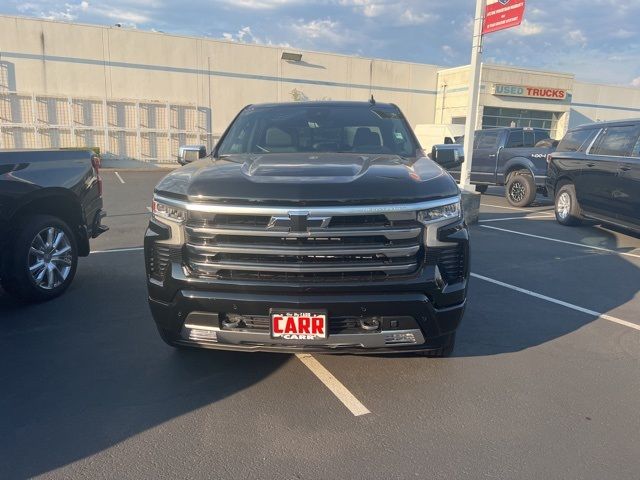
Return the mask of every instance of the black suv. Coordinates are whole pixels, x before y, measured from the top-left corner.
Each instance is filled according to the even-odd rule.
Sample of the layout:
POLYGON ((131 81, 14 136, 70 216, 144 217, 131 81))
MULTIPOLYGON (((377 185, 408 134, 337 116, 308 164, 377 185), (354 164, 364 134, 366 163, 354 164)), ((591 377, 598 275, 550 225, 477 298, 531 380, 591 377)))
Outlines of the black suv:
POLYGON ((452 351, 456 331, 464 311, 469 270, 468 233, 461 214, 459 189, 450 175, 424 155, 398 107, 381 103, 322 102, 252 105, 242 110, 221 138, 211 155, 178 169, 160 181, 154 192, 153 215, 144 239, 150 307, 162 338, 171 346, 193 346, 234 350, 352 352, 418 351, 429 356, 444 356, 452 351))
POLYGON ((564 225, 576 225, 583 217, 620 226, 640 232, 640 119, 631 120, 588 124, 570 130, 559 144, 556 152, 549 156, 547 188, 551 196, 555 197, 555 210, 557 221, 564 225))

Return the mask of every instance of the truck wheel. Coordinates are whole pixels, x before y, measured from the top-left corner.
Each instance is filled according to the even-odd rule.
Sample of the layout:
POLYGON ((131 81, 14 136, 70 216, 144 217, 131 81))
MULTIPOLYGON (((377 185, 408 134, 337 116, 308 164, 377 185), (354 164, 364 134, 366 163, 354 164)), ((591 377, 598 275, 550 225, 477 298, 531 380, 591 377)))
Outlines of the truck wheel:
POLYGON ((475 187, 475 191, 480 193, 482 194, 486 193, 487 189, 488 189, 488 185, 476 185, 475 187))
POLYGON ((558 222, 563 225, 570 226, 577 225, 581 223, 580 207, 576 197, 575 188, 573 184, 565 184, 558 189, 556 193, 555 204, 555 215, 558 222))
POLYGON ((453 351, 455 344, 455 332, 445 336, 444 340, 441 346, 434 349, 425 350, 417 352, 417 354, 424 357, 433 358, 442 358, 450 356, 453 351))
POLYGON ((505 193, 507 201, 513 206, 518 207, 525 207, 530 205, 535 199, 537 190, 534 179, 528 170, 518 170, 509 175, 506 185, 506 191, 505 193))
POLYGON ((49 215, 37 215, 26 218, 18 227, 14 239, 8 248, 7 261, 0 281, 4 289, 11 295, 23 301, 30 302, 37 302, 49 300, 62 294, 72 282, 76 271, 78 255, 76 239, 66 223, 60 219, 49 215))

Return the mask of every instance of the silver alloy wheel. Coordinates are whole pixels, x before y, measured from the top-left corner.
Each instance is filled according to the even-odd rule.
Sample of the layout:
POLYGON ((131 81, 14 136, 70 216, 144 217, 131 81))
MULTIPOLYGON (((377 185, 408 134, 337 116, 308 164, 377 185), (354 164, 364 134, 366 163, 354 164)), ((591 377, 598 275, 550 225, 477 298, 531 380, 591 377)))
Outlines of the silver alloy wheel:
POLYGON ((523 200, 525 196, 526 190, 524 185, 519 181, 514 181, 514 183, 512 184, 509 192, 511 197, 515 202, 519 202, 523 200))
POLYGON ((72 248, 68 238, 63 230, 55 227, 47 227, 39 232, 32 241, 28 256, 28 266, 33 280, 37 286, 48 291, 63 284, 70 274, 73 260, 72 252, 72 248))
POLYGON ((558 215, 562 220, 566 220, 570 214, 571 206, 571 198, 569 194, 565 191, 560 194, 557 200, 556 211, 558 215))

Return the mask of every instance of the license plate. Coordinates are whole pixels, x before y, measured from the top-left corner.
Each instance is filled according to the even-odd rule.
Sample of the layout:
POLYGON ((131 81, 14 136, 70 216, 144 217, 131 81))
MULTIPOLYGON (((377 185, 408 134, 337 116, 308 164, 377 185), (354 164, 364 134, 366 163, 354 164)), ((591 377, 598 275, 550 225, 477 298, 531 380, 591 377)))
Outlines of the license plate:
POLYGON ((295 312, 271 311, 271 337, 286 340, 310 340, 323 339, 327 338, 327 327, 328 325, 326 312, 295 312))

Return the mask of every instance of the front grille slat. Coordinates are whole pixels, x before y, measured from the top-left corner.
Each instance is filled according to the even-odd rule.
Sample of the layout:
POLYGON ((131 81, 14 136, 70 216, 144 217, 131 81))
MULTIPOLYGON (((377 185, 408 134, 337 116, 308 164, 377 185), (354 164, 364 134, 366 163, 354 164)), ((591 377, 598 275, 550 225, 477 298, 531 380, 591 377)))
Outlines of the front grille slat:
POLYGON ((390 240, 414 239, 420 235, 422 230, 420 227, 404 228, 373 228, 331 229, 322 230, 318 229, 312 229, 306 232, 291 232, 281 229, 278 230, 246 228, 231 228, 205 227, 188 225, 186 229, 188 234, 207 237, 219 235, 237 235, 258 236, 292 238, 317 238, 373 236, 382 236, 390 240))
POLYGON ((237 280, 314 282, 328 280, 343 282, 383 280, 392 276, 415 274, 424 260, 422 237, 423 228, 414 215, 402 215, 367 213, 359 215, 334 215, 329 218, 314 214, 313 208, 309 206, 308 223, 300 232, 297 228, 287 228, 287 218, 245 213, 219 215, 214 212, 191 212, 185 225, 186 245, 186 265, 193 275, 237 280))
POLYGON ((404 257, 416 254, 421 246, 417 245, 412 245, 404 247, 387 247, 379 244, 369 247, 344 247, 340 246, 322 247, 310 246, 312 247, 288 247, 284 246, 264 247, 260 247, 252 245, 247 245, 235 246, 231 245, 199 246, 188 245, 189 250, 194 253, 201 254, 204 252, 214 254, 219 253, 254 254, 258 255, 319 256, 348 255, 374 255, 381 254, 388 258, 397 257, 404 257))
POLYGON ((259 270, 269 272, 288 272, 301 273, 308 272, 312 273, 333 272, 374 272, 381 271, 387 273, 408 273, 415 269, 416 263, 402 264, 356 263, 347 263, 337 262, 327 265, 291 264, 293 265, 266 263, 246 263, 227 261, 222 262, 212 263, 191 262, 198 269, 212 273, 225 269, 232 270, 252 271, 259 270))

